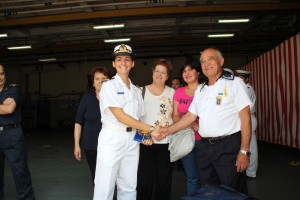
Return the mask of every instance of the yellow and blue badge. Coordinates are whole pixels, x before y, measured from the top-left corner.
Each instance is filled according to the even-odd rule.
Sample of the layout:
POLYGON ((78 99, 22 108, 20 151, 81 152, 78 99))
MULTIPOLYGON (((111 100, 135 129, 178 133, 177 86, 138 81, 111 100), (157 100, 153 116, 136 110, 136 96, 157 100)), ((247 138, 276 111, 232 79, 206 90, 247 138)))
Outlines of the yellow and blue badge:
POLYGON ((134 137, 134 140, 138 142, 143 142, 143 140, 150 139, 151 139, 151 135, 150 132, 147 131, 137 130, 134 137))
POLYGON ((223 92, 218 92, 218 95, 216 97, 216 105, 221 105, 222 103, 222 99, 223 97, 227 97, 228 95, 228 88, 229 87, 225 86, 224 85, 223 92))

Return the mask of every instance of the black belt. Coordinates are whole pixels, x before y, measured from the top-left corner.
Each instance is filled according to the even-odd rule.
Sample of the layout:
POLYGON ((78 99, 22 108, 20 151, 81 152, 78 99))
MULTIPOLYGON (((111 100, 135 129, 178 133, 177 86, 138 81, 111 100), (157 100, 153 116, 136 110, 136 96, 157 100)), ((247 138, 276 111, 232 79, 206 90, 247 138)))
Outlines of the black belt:
POLYGON ((15 128, 20 126, 20 124, 14 124, 10 125, 0 125, 0 131, 4 131, 10 129, 15 128))
POLYGON ((239 131, 230 135, 223 136, 217 137, 206 137, 208 138, 202 137, 201 139, 203 143, 212 144, 218 143, 226 139, 227 138, 228 138, 237 134, 241 132, 239 131))

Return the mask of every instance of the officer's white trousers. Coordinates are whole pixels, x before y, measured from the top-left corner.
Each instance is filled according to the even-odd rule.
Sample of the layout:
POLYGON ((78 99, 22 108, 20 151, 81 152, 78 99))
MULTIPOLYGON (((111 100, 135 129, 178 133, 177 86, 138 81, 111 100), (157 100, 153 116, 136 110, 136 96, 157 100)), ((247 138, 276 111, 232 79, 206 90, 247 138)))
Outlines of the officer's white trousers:
POLYGON ((118 131, 102 128, 98 140, 98 144, 97 161, 95 179, 94 196, 93 200, 112 200, 114 192, 115 184, 117 185, 117 200, 136 200, 137 171, 139 158, 139 143, 134 141, 133 139, 135 132, 124 132, 118 131))
POLYGON ((250 161, 249 165, 246 171, 246 175, 250 177, 255 178, 256 176, 257 169, 258 165, 258 154, 257 141, 256 134, 257 120, 255 115, 251 115, 252 132, 250 144, 250 153, 251 151, 250 161))

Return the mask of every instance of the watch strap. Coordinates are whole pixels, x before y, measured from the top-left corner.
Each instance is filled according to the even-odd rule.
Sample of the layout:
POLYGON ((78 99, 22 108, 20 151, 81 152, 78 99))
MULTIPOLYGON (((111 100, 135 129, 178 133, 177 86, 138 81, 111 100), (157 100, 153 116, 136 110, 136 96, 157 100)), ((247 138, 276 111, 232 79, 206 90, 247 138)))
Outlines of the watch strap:
POLYGON ((242 149, 239 151, 243 154, 248 156, 248 158, 251 154, 251 152, 243 149, 242 149))

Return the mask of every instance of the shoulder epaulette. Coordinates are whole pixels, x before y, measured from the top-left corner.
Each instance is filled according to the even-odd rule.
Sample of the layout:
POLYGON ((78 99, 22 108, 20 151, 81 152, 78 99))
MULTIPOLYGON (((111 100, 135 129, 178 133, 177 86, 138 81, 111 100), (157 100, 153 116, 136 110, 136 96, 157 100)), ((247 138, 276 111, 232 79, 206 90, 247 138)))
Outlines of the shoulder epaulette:
POLYGON ((201 84, 200 91, 201 92, 205 85, 208 85, 208 78, 206 78, 204 82, 201 84))
POLYGON ((223 78, 229 80, 234 80, 234 75, 233 75, 229 72, 223 70, 222 77, 223 78))
POLYGON ((105 80, 101 83, 103 83, 108 82, 112 80, 114 80, 114 78, 110 78, 105 80))

